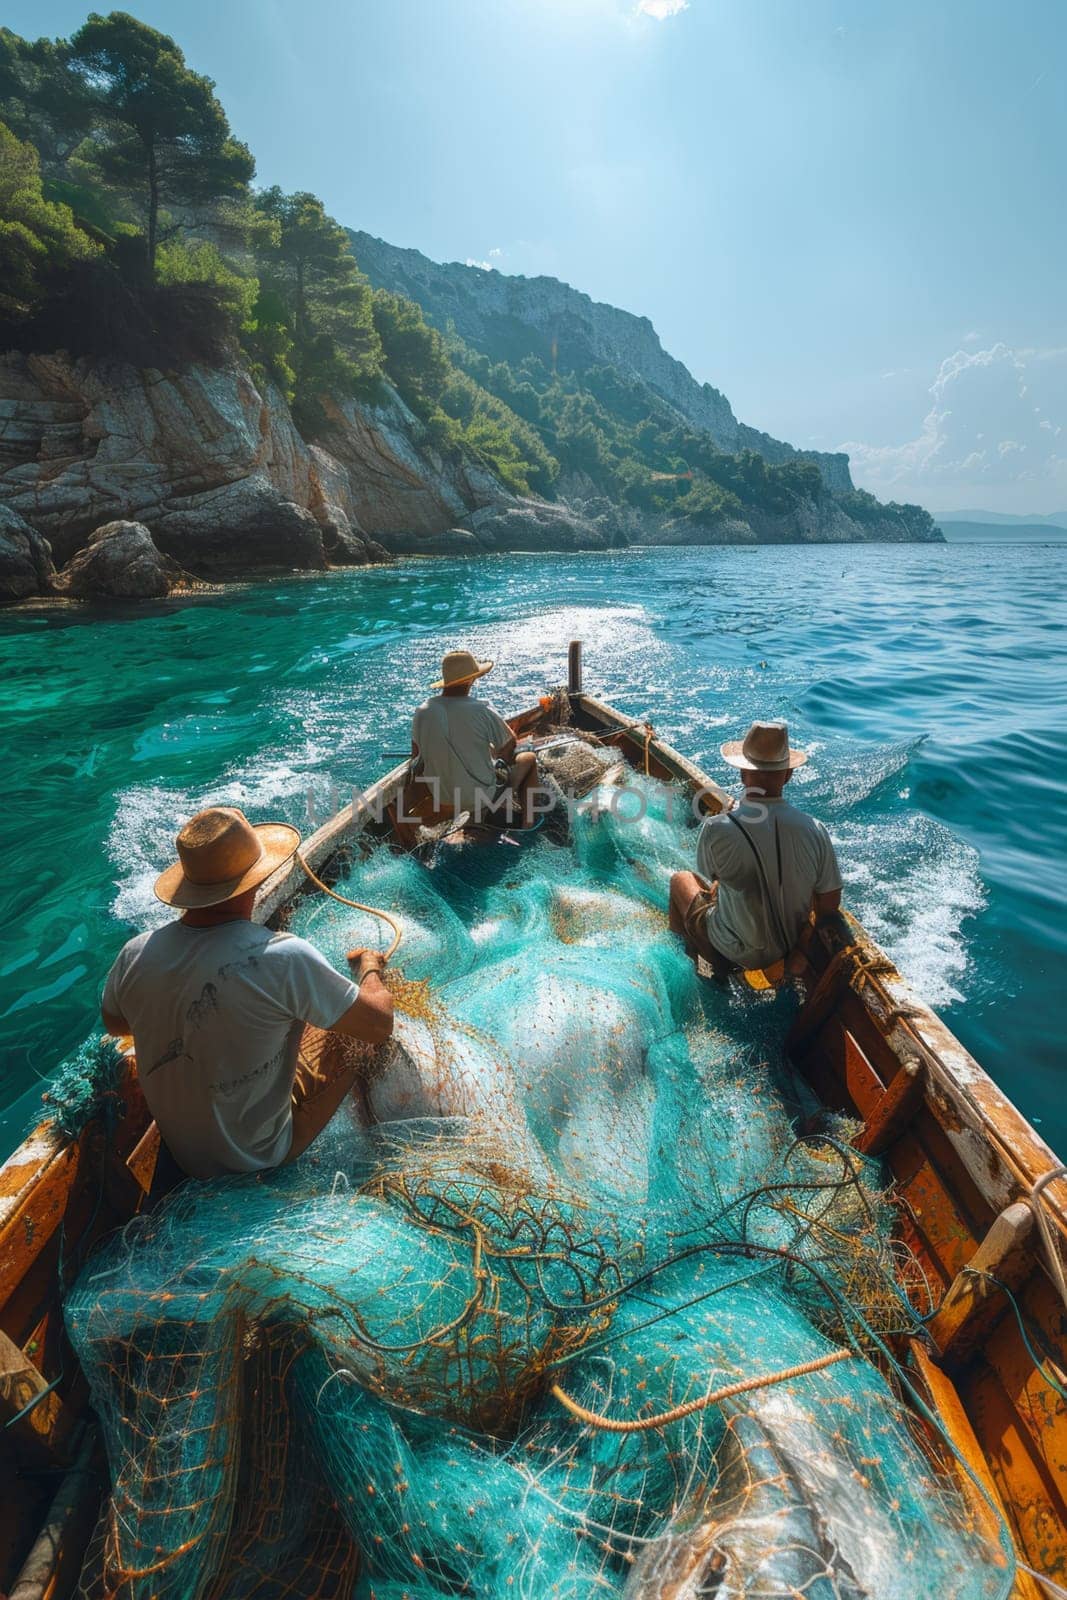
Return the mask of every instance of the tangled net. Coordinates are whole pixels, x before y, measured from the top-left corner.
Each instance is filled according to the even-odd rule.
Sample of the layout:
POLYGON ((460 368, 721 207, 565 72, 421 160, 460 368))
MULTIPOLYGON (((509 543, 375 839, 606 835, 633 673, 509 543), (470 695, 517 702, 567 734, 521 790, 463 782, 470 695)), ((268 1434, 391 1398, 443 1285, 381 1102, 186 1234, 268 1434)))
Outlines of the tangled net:
MULTIPOLYGON (((1013 1585, 1010 1551, 947 1451, 909 1419, 887 1339, 916 1330, 929 1304, 921 1277, 893 1242, 893 1207, 877 1166, 848 1147, 850 1127, 824 1118, 819 1135, 796 1135, 815 1108, 774 1055, 786 998, 737 996, 700 985, 665 924, 666 879, 693 844, 655 783, 638 781, 644 816, 594 787, 586 810, 522 843, 439 850, 433 867, 381 851, 354 867, 341 886, 351 897, 391 907, 405 928, 396 1033, 359 1105, 345 1109, 297 1165, 265 1175, 183 1186, 154 1214, 134 1221, 87 1265, 67 1302, 67 1326, 91 1384, 110 1459, 113 1494, 82 1582, 82 1594, 185 1600, 305 1596, 390 1600, 730 1596, 895 1600, 914 1595, 999 1600, 1013 1585), (756 1389, 785 1368, 800 1374, 756 1389)), ((377 926, 322 898, 301 901, 294 925, 338 961, 352 942, 375 943, 377 926)))

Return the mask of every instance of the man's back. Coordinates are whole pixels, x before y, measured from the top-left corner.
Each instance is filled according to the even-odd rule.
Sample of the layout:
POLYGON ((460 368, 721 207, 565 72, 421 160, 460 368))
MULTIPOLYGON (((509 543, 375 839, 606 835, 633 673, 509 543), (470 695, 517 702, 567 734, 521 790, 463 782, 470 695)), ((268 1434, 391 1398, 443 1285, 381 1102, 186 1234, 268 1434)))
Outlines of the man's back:
POLYGON ((749 969, 769 966, 786 955, 798 939, 811 911, 813 895, 841 889, 841 882, 834 849, 824 824, 780 798, 753 797, 732 813, 715 816, 704 823, 697 846, 697 869, 704 877, 719 882, 717 901, 707 912, 706 931, 713 945, 730 959, 749 969))
POLYGON ((475 811, 479 792, 487 800, 492 798, 498 786, 491 751, 506 746, 512 737, 511 730, 489 703, 465 695, 441 695, 430 697, 414 714, 411 736, 419 751, 425 776, 439 782, 439 804, 454 806, 456 810, 475 811))
POLYGON ((139 1078, 149 1107, 179 1165, 192 1176, 207 1178, 223 1172, 259 1170, 280 1163, 288 1154, 292 1128, 290 1100, 296 1057, 304 1022, 328 1030, 356 1000, 357 989, 304 940, 240 919, 204 927, 177 921, 131 940, 118 955, 104 991, 104 1010, 125 1019, 134 1034, 139 1078))

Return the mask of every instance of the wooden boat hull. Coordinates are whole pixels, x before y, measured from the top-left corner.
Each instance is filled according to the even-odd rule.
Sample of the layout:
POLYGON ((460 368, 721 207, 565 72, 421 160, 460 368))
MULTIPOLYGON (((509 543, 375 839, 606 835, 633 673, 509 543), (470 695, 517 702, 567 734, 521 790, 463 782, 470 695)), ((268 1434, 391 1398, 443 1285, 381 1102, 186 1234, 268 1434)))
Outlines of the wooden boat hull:
MULTIPOLYGON (((928 1344, 899 1352, 910 1361, 915 1386, 1007 1517, 1021 1562, 1064 1585, 1067 1565, 1067 1311, 1060 1293, 1067 1250, 1067 1183, 1051 1150, 930 1008, 914 995, 893 964, 852 918, 842 914, 819 927, 809 945, 806 999, 783 1046, 827 1106, 848 1113, 864 1124, 857 1144, 885 1158, 899 1194, 900 1233, 925 1270, 938 1304, 928 1344)), ((65 1594, 91 1520, 84 1511, 102 1492, 85 1389, 62 1330, 61 1294, 94 1241, 137 1211, 151 1182, 156 1150, 143 1097, 131 1078, 110 1130, 95 1121, 72 1143, 44 1122, 0 1168, 0 1423, 0 1473, 11 1488, 0 1514, 0 1590, 17 1573, 43 1524, 58 1553, 49 1572, 37 1541, 24 1600, 65 1594), (57 1520, 47 1512, 64 1469, 70 1470, 57 1520)), ((710 813, 727 803, 726 792, 653 732, 583 692, 573 658, 570 692, 510 720, 521 736, 561 718, 609 742, 638 770, 683 787, 710 813)), ((360 833, 385 834, 384 810, 409 775, 405 761, 312 834, 303 851, 311 867, 328 876, 360 833)), ((263 884, 255 920, 277 920, 299 896, 314 891, 295 862, 263 884)), ((1022 1571, 1014 1592, 1036 1599, 1044 1590, 1022 1571)))

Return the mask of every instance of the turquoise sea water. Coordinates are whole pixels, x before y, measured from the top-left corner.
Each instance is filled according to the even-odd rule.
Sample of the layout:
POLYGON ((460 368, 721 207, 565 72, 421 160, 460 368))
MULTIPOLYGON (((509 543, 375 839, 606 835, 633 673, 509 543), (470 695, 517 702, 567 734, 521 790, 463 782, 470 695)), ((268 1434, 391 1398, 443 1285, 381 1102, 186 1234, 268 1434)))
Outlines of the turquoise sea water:
POLYGON ((307 826, 394 763, 386 753, 406 748, 409 714, 435 675, 441 649, 458 642, 500 662, 490 689, 501 711, 517 710, 564 675, 567 640, 584 638, 587 687, 635 716, 651 713, 659 732, 725 782, 716 747, 756 716, 785 715, 813 759, 794 781, 791 797, 827 820, 841 854, 848 904, 1054 1147, 1067 1152, 1067 1115, 1062 1088, 1067 932, 1067 813, 1060 788, 1067 737, 1067 650, 1061 618, 1067 583, 1067 548, 950 545, 636 551, 600 556, 526 556, 474 562, 427 562, 246 586, 194 604, 114 612, 55 610, 0 615, 0 928, 0 1151, 17 1142, 43 1079, 94 1025, 96 998, 113 955, 128 934, 165 914, 150 892, 182 819, 205 802, 240 803, 256 821, 276 816, 307 826))

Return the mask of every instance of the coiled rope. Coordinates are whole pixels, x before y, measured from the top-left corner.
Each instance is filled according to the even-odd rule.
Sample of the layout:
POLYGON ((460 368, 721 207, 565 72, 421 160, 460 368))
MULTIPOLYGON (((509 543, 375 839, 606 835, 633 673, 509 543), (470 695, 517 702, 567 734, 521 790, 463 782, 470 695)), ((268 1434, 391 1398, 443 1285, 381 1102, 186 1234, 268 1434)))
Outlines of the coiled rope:
POLYGON ((340 903, 378 918, 387 924, 393 931, 393 938, 383 957, 387 963, 394 955, 402 940, 402 928, 398 921, 387 911, 346 897, 338 893, 319 878, 298 849, 295 854, 297 861, 309 879, 323 892, 340 903))
POLYGON ((558 1385, 552 1385, 551 1393, 575 1418, 602 1431, 620 1434, 629 1434, 661 1428, 701 1410, 731 1398, 822 1370, 843 1360, 855 1358, 855 1351, 840 1349, 807 1362, 770 1374, 739 1381, 654 1416, 633 1420, 611 1418, 588 1410, 577 1403, 558 1385))

